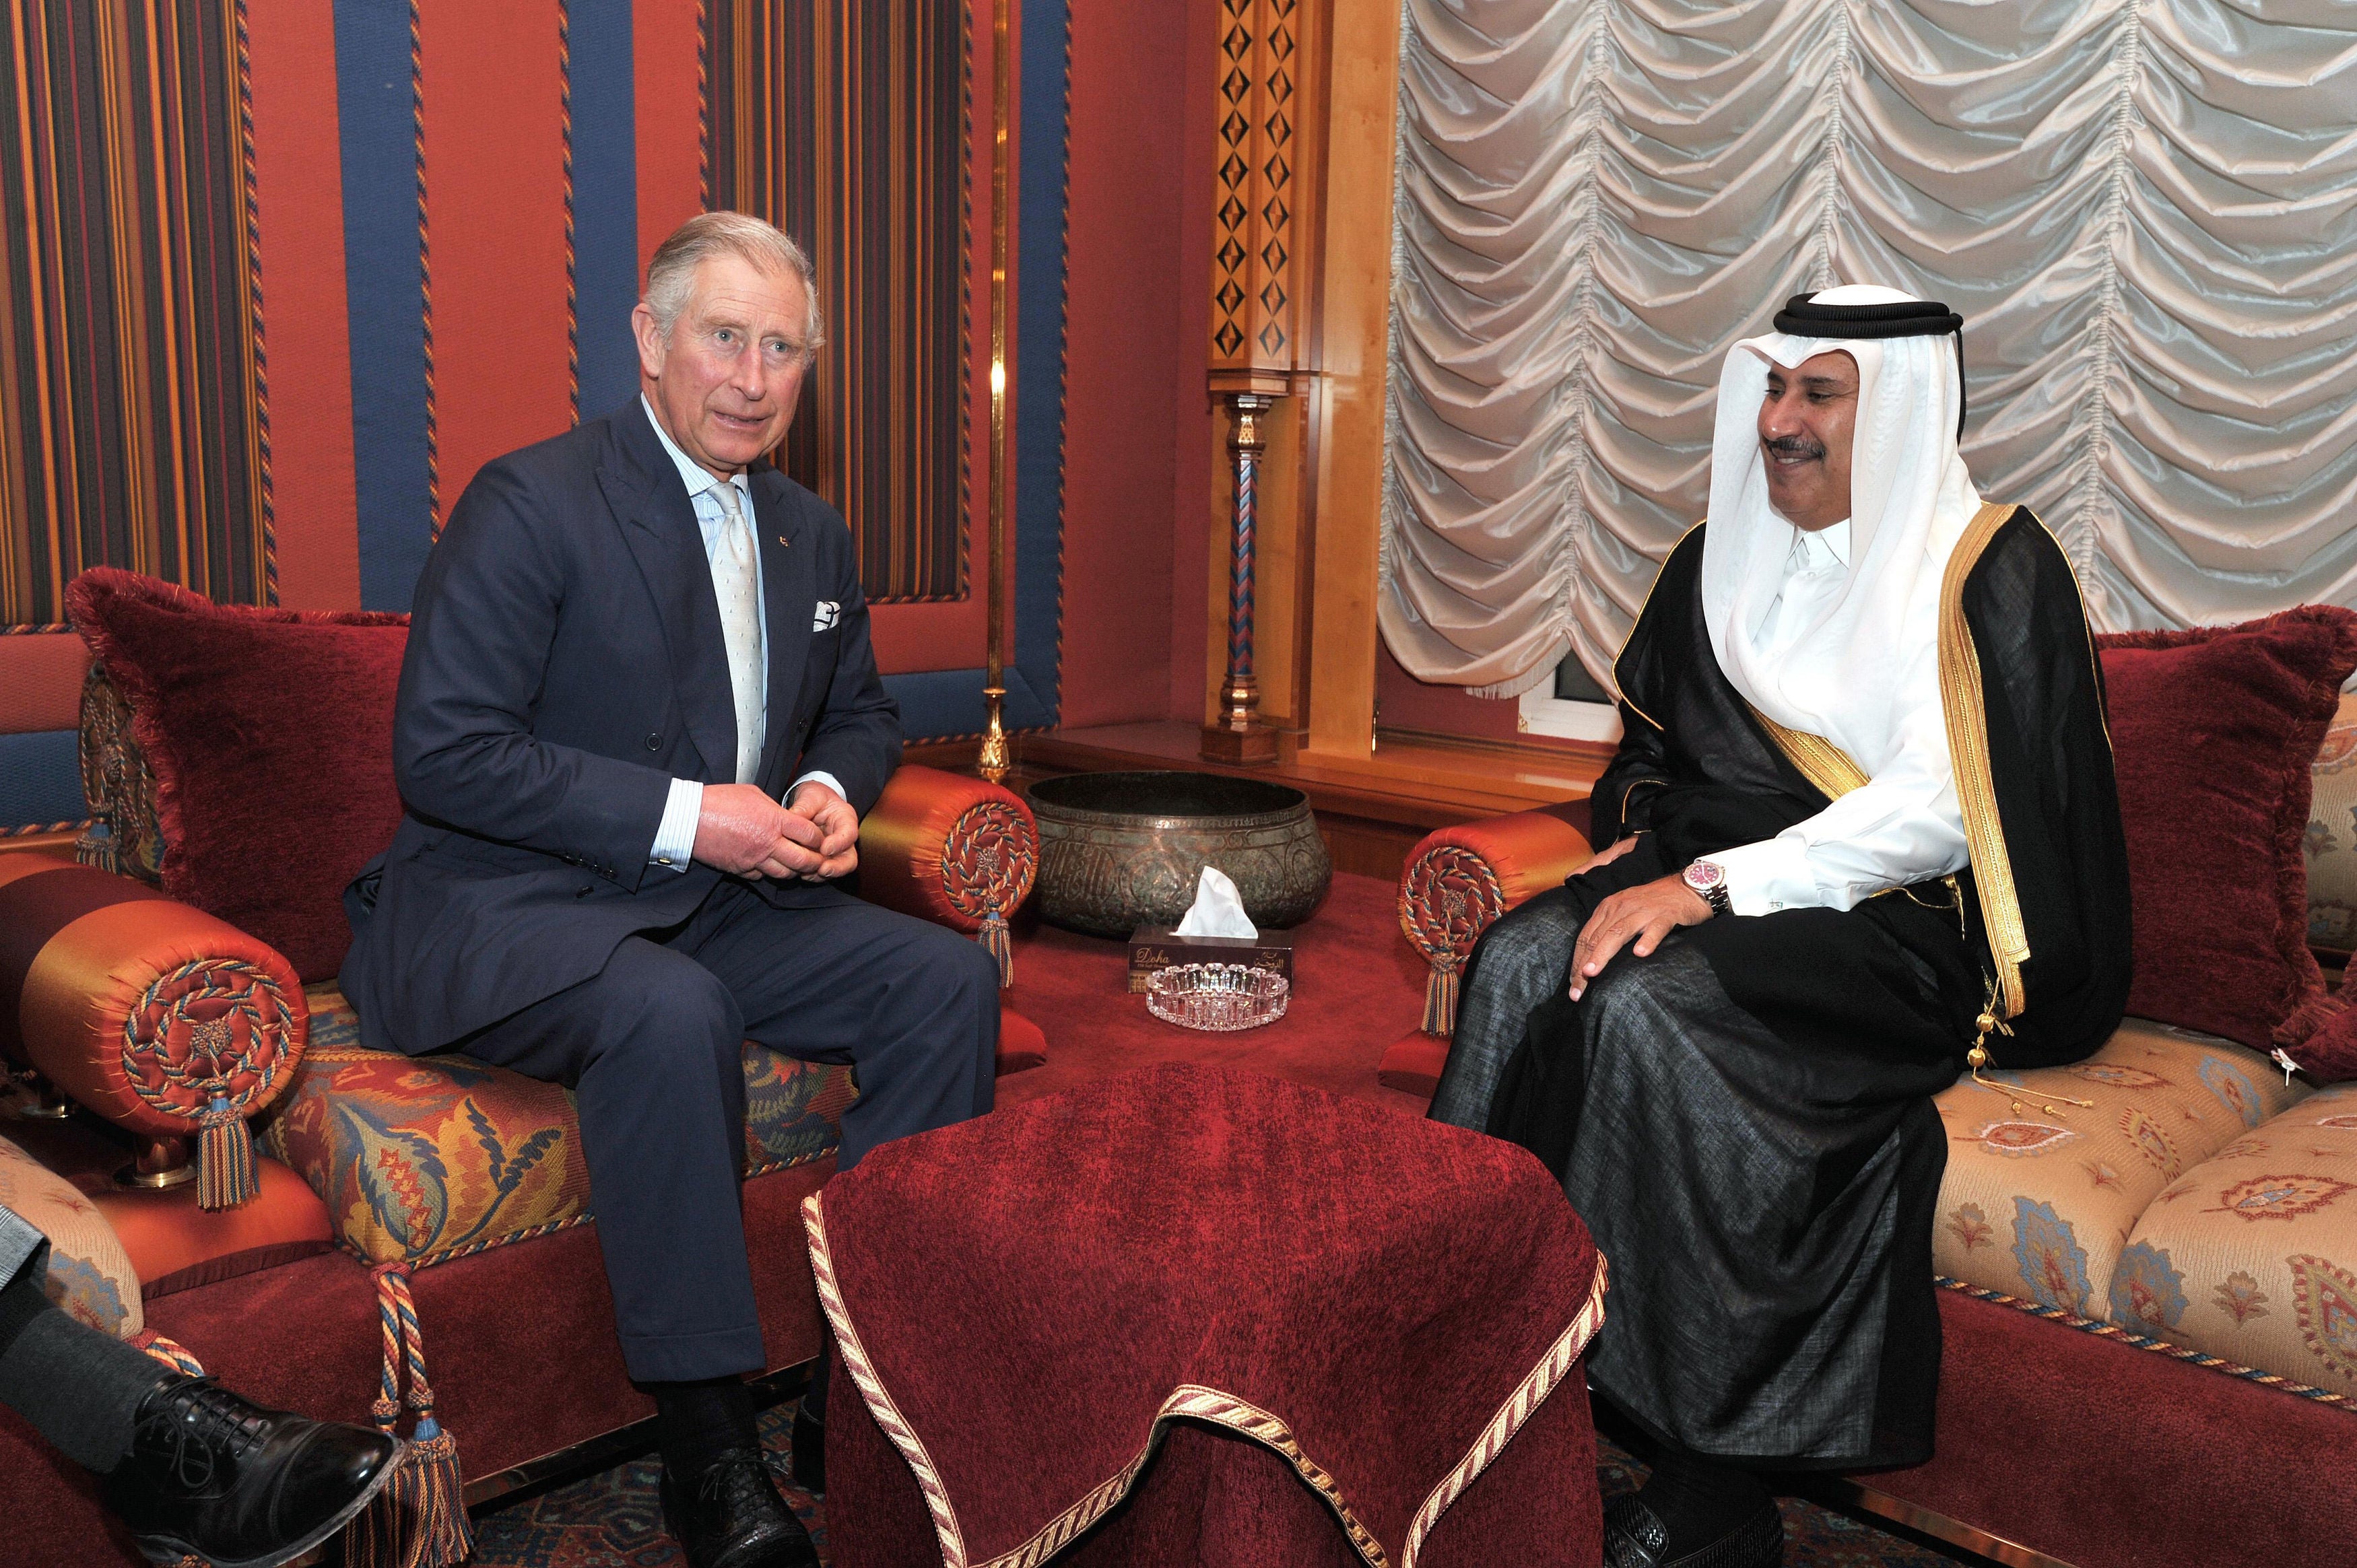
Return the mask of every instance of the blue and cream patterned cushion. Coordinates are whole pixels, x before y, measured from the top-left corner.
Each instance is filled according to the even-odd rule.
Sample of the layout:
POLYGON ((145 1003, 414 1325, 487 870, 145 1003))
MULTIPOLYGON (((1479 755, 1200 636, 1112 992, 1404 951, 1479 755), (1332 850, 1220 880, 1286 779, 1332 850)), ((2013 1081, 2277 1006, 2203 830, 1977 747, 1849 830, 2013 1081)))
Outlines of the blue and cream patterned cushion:
POLYGON ((2073 1066, 1996 1076, 2008 1087, 1997 1091, 1964 1079, 1936 1099, 1948 1137, 1948 1159, 1933 1235, 1935 1270, 1959 1281, 2092 1319, 2105 1317, 2115 1272, 2139 1217, 2170 1183, 2310 1092, 2303 1083, 2287 1084, 2264 1056, 2229 1041, 2130 1018, 2093 1058, 2073 1066))
POLYGON ((98 1206, 5 1137, 0 1137, 0 1204, 47 1237, 50 1244, 45 1289, 51 1301, 78 1320, 117 1337, 129 1338, 145 1329, 141 1285, 121 1242, 98 1206))
POLYGON ((2170 1184, 2143 1213, 2120 1260, 2104 1315, 2118 1326, 2345 1397, 2357 1397, 2357 1082, 2321 1090, 2244 1134, 2170 1184))

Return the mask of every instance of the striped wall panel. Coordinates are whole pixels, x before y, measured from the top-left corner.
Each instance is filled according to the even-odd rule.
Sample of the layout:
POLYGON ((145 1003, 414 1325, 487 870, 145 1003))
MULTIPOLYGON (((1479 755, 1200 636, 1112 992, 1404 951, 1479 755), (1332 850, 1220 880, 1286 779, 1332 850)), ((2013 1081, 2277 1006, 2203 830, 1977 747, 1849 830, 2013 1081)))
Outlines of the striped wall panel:
MULTIPOLYGON (((989 460, 965 422, 985 391, 966 312, 987 287, 990 7, 951 0, 13 0, 0 42, 0 632, 57 626, 65 581, 102 560, 177 579, 225 601, 405 610, 436 525, 482 460, 617 407, 636 389, 627 318, 647 254, 685 216, 727 199, 784 217, 829 270, 830 346, 800 471, 830 485, 860 534, 886 679, 914 739, 974 733, 982 723, 982 571, 967 544, 989 460), (746 38, 765 66, 714 70, 746 38)), ((1008 721, 1024 728, 1053 722, 1059 650, 1065 0, 1011 0, 1018 102, 1013 376, 1015 575, 1008 721)), ((78 638, 0 634, 0 832, 81 816, 71 728, 83 664, 78 638)))
POLYGON ((830 342, 778 458, 782 467, 840 508, 855 532, 867 596, 878 604, 957 599, 968 593, 965 269, 970 119, 968 7, 959 0, 916 0, 887 6, 832 5, 820 0, 712 0, 706 10, 712 206, 762 215, 804 244, 815 260, 830 342))
POLYGON ((274 599, 265 384, 242 0, 16 0, 9 8, 0 89, 0 622, 16 628, 62 623, 64 585, 85 565, 115 564, 172 580, 227 602, 261 603, 274 599))

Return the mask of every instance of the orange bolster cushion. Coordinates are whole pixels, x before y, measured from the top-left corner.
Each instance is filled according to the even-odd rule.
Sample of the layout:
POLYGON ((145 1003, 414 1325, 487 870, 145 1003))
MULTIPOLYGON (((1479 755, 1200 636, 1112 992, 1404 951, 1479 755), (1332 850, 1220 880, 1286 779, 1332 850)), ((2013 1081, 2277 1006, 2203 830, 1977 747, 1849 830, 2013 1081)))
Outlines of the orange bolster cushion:
POLYGON ((1528 811, 1441 828, 1417 843, 1404 871, 1398 898, 1399 921, 1410 940, 1428 961, 1453 968, 1466 961, 1480 934, 1503 913, 1540 892, 1560 885, 1592 856, 1587 837, 1560 819, 1543 811, 1528 811))
POLYGON ((1039 838, 1030 809, 1013 792, 982 779, 920 766, 903 766, 897 770, 862 825, 859 842, 859 895, 874 903, 970 933, 979 931, 990 917, 1009 918, 1028 897, 1037 874, 1039 838))
POLYGON ((47 855, 0 856, 0 1052, 36 1069, 75 1101, 111 1122, 142 1135, 194 1137, 218 1100, 240 1118, 262 1110, 285 1088, 308 1040, 308 1010, 299 982, 288 962, 272 948, 223 922, 125 877, 47 855))

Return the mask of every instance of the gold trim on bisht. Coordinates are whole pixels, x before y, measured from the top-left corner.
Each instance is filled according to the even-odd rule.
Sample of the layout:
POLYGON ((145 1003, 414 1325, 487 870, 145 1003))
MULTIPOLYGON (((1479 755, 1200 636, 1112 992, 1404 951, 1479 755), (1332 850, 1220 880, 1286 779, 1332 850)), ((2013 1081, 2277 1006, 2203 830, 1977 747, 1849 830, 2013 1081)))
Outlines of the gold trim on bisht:
POLYGON ((1939 677, 1957 797, 1977 894, 1996 972, 1991 1003, 1998 1022, 2018 1015, 2026 1004, 2020 970, 2030 951, 1998 811, 1990 765, 1983 678, 1975 642, 1961 605, 1964 582, 1998 529, 2018 510, 2009 504, 1984 503, 1951 553, 1943 580, 1938 636, 1939 677))
POLYGON ((1749 712, 1781 753, 1810 783, 1832 801, 1868 783, 1869 776, 1845 750, 1825 737, 1784 726, 1752 705, 1749 712))

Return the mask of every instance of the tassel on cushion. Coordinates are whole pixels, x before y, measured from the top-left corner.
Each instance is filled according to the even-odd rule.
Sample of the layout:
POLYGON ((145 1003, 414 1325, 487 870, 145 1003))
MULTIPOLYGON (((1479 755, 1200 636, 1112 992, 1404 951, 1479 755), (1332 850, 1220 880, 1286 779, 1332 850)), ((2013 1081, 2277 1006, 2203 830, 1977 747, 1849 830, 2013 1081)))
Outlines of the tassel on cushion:
POLYGON ((1007 920, 994 903, 985 915, 976 938, 998 963, 1001 989, 1012 987, 1013 961, 1010 930, 1007 920))
POLYGON ((455 1439, 434 1417, 434 1394, 426 1379, 419 1326, 408 1284, 410 1271, 404 1262, 393 1262, 372 1270, 378 1286, 382 1356, 379 1395, 371 1412, 381 1430, 395 1435, 404 1403, 414 1418, 408 1450, 393 1477, 347 1533, 345 1552, 348 1568, 451 1568, 471 1555, 472 1544, 455 1439))
POLYGON ((1432 958, 1430 963, 1422 1030, 1426 1033, 1445 1038, 1452 1037, 1458 1002, 1459 963, 1452 958, 1432 958))
POLYGON ((215 1096, 202 1119, 198 1152, 198 1204, 204 1210, 218 1210, 234 1206, 258 1195, 259 1186, 251 1135, 242 1115, 233 1108, 226 1097, 215 1096))

